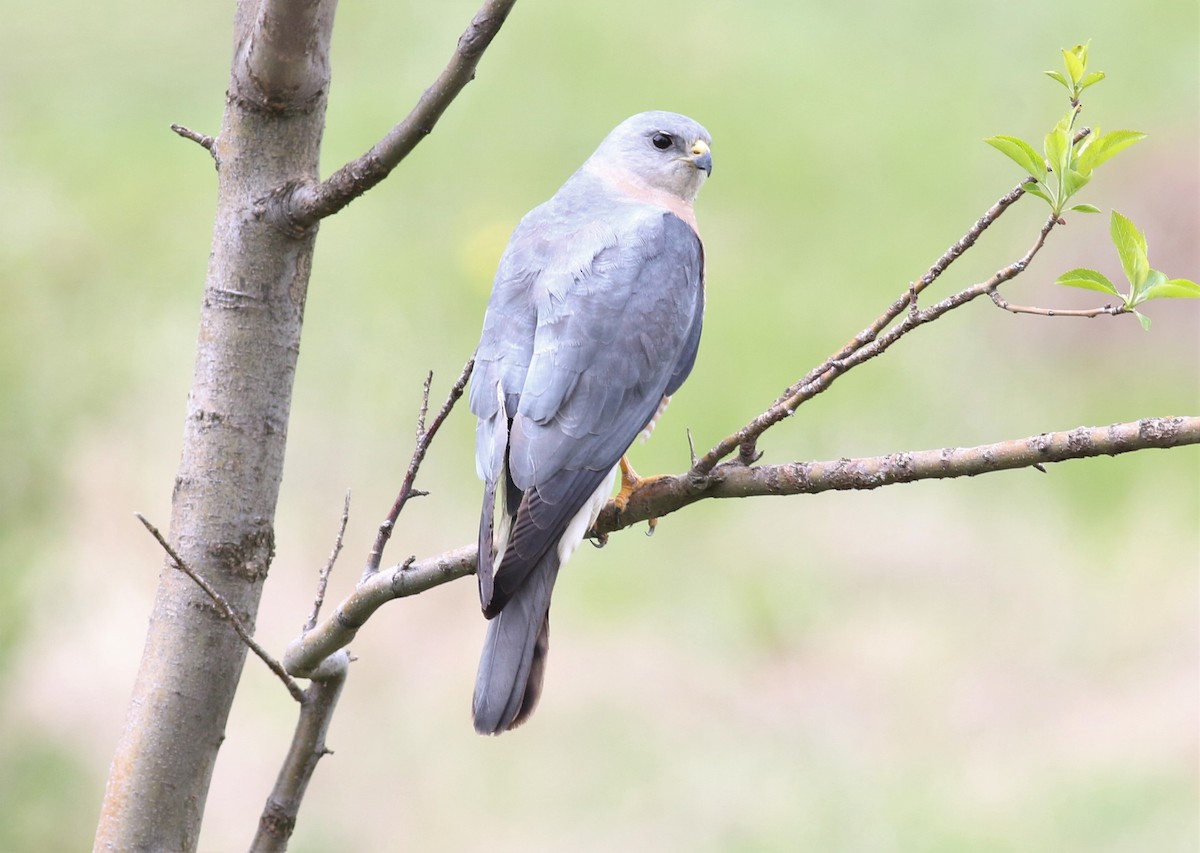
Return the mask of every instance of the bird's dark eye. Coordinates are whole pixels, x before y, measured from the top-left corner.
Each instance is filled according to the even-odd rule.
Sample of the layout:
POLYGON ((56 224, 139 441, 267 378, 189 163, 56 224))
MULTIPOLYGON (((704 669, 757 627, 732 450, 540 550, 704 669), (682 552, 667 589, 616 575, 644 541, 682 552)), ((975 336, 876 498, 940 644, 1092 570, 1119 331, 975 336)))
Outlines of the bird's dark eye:
POLYGON ((652 143, 658 150, 665 150, 671 147, 674 140, 670 135, 662 132, 656 132, 651 138, 652 143))

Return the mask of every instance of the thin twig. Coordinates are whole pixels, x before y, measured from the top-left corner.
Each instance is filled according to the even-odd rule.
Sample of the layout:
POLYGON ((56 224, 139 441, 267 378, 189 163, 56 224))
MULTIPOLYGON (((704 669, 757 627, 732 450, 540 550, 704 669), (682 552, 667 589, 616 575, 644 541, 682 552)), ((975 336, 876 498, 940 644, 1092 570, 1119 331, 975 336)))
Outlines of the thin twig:
MULTIPOLYGON (((782 393, 774 405, 783 403, 826 371, 864 346, 869 344, 908 307, 910 314, 915 313, 917 296, 934 282, 960 257, 975 244, 982 235, 1005 211, 1026 194, 1024 188, 1037 182, 1031 177, 1023 180, 998 199, 961 238, 949 247, 918 280, 911 282, 905 292, 879 317, 856 335, 835 353, 782 393)), ((1076 144, 1091 133, 1091 128, 1083 127, 1075 135, 1073 140, 1076 144)))
POLYGON ((762 457, 756 446, 757 439, 765 430, 783 418, 793 416, 797 403, 792 402, 802 390, 813 387, 818 380, 825 380, 825 387, 846 369, 845 360, 878 339, 880 333, 907 309, 911 320, 918 324, 917 296, 929 286, 958 258, 974 245, 983 233, 1013 204, 1025 194, 1025 186, 1035 180, 1030 178, 1017 184, 986 211, 962 237, 948 248, 919 279, 910 282, 905 292, 876 319, 820 364, 781 394, 767 411, 737 433, 724 439, 698 462, 693 460, 693 470, 701 476, 737 448, 742 465, 752 465, 762 457))
MULTIPOLYGON (((612 500, 604 507, 590 535, 595 538, 655 518, 661 518, 702 499, 809 494, 832 490, 867 490, 898 483, 969 476, 1024 467, 1040 470, 1050 463, 1146 450, 1200 445, 1200 416, 1145 419, 1103 427, 1085 427, 969 448, 949 448, 892 454, 880 457, 748 467, 732 462, 722 464, 702 478, 691 472, 649 480, 631 496, 628 504, 618 513, 612 500)), ((478 546, 473 543, 435 557, 394 566, 365 580, 318 627, 289 643, 283 659, 289 672, 306 677, 329 655, 348 644, 376 610, 390 600, 419 593, 474 572, 478 546)))
POLYGON ((216 138, 190 129, 185 126, 175 123, 170 124, 171 130, 181 137, 196 143, 209 152, 215 166, 219 167, 220 163, 217 151, 216 142, 216 138))
POLYGON ((216 142, 214 137, 198 132, 177 123, 172 123, 170 126, 171 130, 180 136, 196 143, 205 149, 212 153, 216 142))
MULTIPOLYGON (((1052 215, 1046 221, 1033 244, 1020 259, 996 272, 992 277, 955 294, 927 308, 909 312, 902 320, 868 342, 858 344, 853 349, 848 345, 810 372, 804 381, 791 389, 791 393, 782 398, 740 430, 722 440, 692 467, 693 476, 702 477, 740 446, 743 451, 740 455, 742 464, 747 464, 745 449, 748 443, 750 447, 769 428, 794 414, 798 407, 827 389, 840 375, 880 354, 909 332, 982 295, 991 292, 1025 270, 1043 246, 1049 233, 1059 220, 1052 215)), ((890 309, 889 313, 908 298, 907 294, 890 309)))
POLYGON ((1087 309, 1057 309, 1028 306, 1014 305, 1005 300, 998 291, 993 289, 988 294, 995 306, 1012 313, 1051 317, 1067 317, 1090 318, 1107 315, 1114 316, 1131 312, 1123 306, 1115 306, 1108 304, 1097 308, 1087 309))
POLYGON ((382 181, 433 129, 445 110, 474 76, 480 60, 515 4, 515 0, 486 0, 463 33, 447 66, 432 85, 425 91, 409 115, 366 153, 341 168, 321 184, 297 187, 291 197, 290 219, 298 226, 307 226, 335 213, 382 181))
POLYGON ((279 661, 270 655, 249 633, 240 619, 222 595, 205 579, 189 567, 155 526, 139 511, 134 514, 157 541, 177 568, 185 574, 206 593, 248 648, 258 656, 281 680, 295 700, 303 703, 303 692, 279 661))
POLYGON ((905 292, 881 315, 802 379, 790 387, 776 400, 776 404, 781 403, 828 370, 831 364, 846 358, 862 347, 870 343, 907 308, 915 305, 916 297, 941 276, 952 264, 977 242, 987 228, 996 222, 1004 212, 1025 194, 1024 185, 1034 182, 1033 177, 1019 183, 997 200, 962 237, 950 246, 919 279, 910 283, 905 292))
POLYGON ((466 363, 438 413, 426 429, 425 420, 427 415, 432 373, 428 375, 424 384, 423 399, 418 416, 418 425, 415 447, 404 479, 397 497, 387 517, 380 525, 378 533, 367 560, 363 575, 364 581, 379 570, 384 549, 393 531, 399 515, 410 498, 428 494, 413 488, 416 477, 430 445, 437 432, 464 391, 474 366, 473 355, 466 363))
POLYGON ((433 377, 433 371, 429 371, 423 384, 422 402, 418 412, 416 436, 419 441, 425 432, 425 423, 428 412, 429 402, 433 377))
POLYGON ((326 563, 322 568, 319 574, 316 594, 312 610, 303 630, 307 632, 315 626, 318 620, 320 610, 323 605, 327 589, 328 581, 337 558, 342 550, 345 531, 347 527, 351 498, 351 490, 348 489, 344 501, 344 505, 339 528, 333 547, 326 563))

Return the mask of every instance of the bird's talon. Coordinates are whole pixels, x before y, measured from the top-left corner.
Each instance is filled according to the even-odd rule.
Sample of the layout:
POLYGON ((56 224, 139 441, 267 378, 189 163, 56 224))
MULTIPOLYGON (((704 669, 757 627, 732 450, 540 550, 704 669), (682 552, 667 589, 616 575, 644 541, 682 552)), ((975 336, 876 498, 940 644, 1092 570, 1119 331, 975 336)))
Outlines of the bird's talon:
POLYGON ((652 518, 647 520, 648 527, 645 535, 648 537, 652 537, 656 530, 658 519, 656 518, 652 518))
POLYGON ((633 494, 643 486, 656 480, 665 479, 669 475, 655 475, 644 477, 640 477, 628 461, 626 457, 622 456, 620 461, 621 487, 613 500, 618 517, 625 511, 633 494))
POLYGON ((605 547, 608 543, 608 536, 607 532, 602 534, 597 534, 594 539, 590 540, 593 547, 599 549, 605 547))

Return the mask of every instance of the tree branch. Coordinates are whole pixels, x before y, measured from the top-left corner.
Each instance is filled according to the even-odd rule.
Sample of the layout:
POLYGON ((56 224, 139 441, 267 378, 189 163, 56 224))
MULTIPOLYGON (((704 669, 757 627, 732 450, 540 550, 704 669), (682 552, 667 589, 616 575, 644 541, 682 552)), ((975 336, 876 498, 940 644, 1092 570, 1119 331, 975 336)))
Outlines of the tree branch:
POLYGON ((290 643, 284 653, 284 667, 298 677, 309 677, 328 657, 351 642, 359 629, 379 607, 391 600, 416 594, 475 572, 476 546, 470 545, 421 561, 408 560, 385 571, 377 572, 357 586, 354 592, 341 602, 332 616, 290 643))
MULTIPOLYGON (((1038 468, 1050 463, 1151 449, 1200 444, 1200 417, 1169 417, 1045 434, 970 448, 949 448, 892 454, 880 457, 748 467, 738 462, 723 463, 701 477, 692 470, 680 475, 648 480, 633 493, 625 509, 619 514, 611 500, 602 511, 590 535, 597 537, 655 518, 660 518, 705 498, 733 498, 773 495, 815 494, 831 490, 866 490, 919 480, 952 478, 1027 467, 1038 468)), ((374 612, 389 600, 412 595, 475 572, 476 545, 468 545, 427 560, 410 561, 373 575, 339 605, 335 614, 288 645, 283 665, 295 676, 305 676, 333 652, 347 645, 374 612)))
POLYGON ((254 639, 232 607, 220 593, 205 579, 188 565, 168 542, 158 528, 139 512, 134 515, 162 547, 176 568, 189 577, 211 600, 245 645, 261 659, 282 682, 297 702, 303 702, 303 692, 281 664, 254 639))
MULTIPOLYGON (((845 370, 873 357, 912 329, 986 292, 995 300, 999 297, 996 287, 1023 271, 1042 246, 1050 230, 1058 221, 1052 218, 1043 227, 1035 245, 1021 260, 1001 271, 982 285, 964 291, 951 298, 966 297, 951 303, 938 303, 946 307, 932 315, 920 313, 917 304, 917 296, 936 280, 958 258, 975 245, 986 229, 1025 194, 1025 187, 1037 182, 1028 177, 1004 195, 916 281, 910 282, 905 292, 878 318, 852 338, 840 349, 781 394, 768 410, 742 429, 722 441, 692 467, 699 474, 704 474, 737 448, 742 464, 751 465, 761 457, 756 448, 757 439, 765 430, 794 413, 796 407, 822 391, 845 370), (867 347, 878 343, 880 334, 907 308, 909 321, 875 351, 863 358, 850 362, 850 357, 867 347)), ((1077 143, 1091 133, 1091 128, 1083 127, 1075 134, 1073 142, 1077 143)))
POLYGON ((321 184, 297 187, 290 200, 290 219, 300 227, 308 226, 338 211, 382 181, 433 129, 441 116, 467 83, 474 79, 476 67, 513 7, 515 0, 486 0, 463 33, 447 66, 432 85, 425 91, 409 115, 361 157, 345 165, 321 184))
POLYGON ((348 522, 351 498, 351 493, 349 489, 346 494, 339 528, 329 557, 319 573, 316 594, 310 615, 304 626, 303 631, 311 630, 316 624, 319 618, 319 614, 324 602, 329 578, 337 558, 342 550, 345 532, 348 522))
POLYGON ((464 391, 474 366, 473 355, 465 364, 441 409, 427 429, 425 421, 427 414, 433 373, 429 373, 423 387, 423 400, 418 416, 416 443, 406 474, 397 497, 386 519, 382 522, 365 567, 363 581, 378 571, 383 551, 391 535, 399 515, 410 498, 423 493, 413 489, 415 479, 429 447, 437 432, 464 391))
POLYGON ((215 147, 216 141, 214 137, 193 130, 177 123, 172 123, 169 128, 181 137, 196 143, 209 152, 215 163, 219 164, 215 147))
MULTIPOLYGON (((794 414, 798 407, 827 389, 837 378, 853 368, 881 354, 897 341, 917 327, 928 323, 984 294, 989 294, 1025 270, 1044 245, 1047 237, 1058 221, 1052 214, 1046 221, 1032 245, 1021 258, 998 271, 986 281, 976 284, 925 309, 918 309, 914 301, 903 319, 881 334, 880 330, 900 315, 919 290, 915 284, 874 323, 862 331, 845 346, 815 368, 800 382, 790 388, 768 409, 737 432, 725 438, 692 466, 692 475, 704 477, 723 459, 740 447, 739 462, 748 466, 760 457, 755 450, 757 439, 768 429, 794 414)), ((1019 186, 1002 198, 974 228, 931 267, 925 278, 932 282, 965 248, 955 252, 960 245, 970 246, 986 226, 979 225, 986 220, 993 221, 1016 199, 1011 198, 1019 186)))
POLYGON ((676 511, 702 498, 736 498, 772 495, 814 494, 832 490, 869 490, 895 484, 931 479, 947 479, 1029 467, 1039 468, 1050 463, 1145 450, 1200 444, 1200 416, 1146 419, 1103 427, 1082 427, 1066 432, 1049 433, 968 448, 949 448, 889 454, 885 456, 751 467, 733 461, 719 466, 705 477, 697 478, 691 473, 651 480, 634 492, 619 518, 611 501, 601 512, 593 531, 601 535, 676 511))
MULTIPOLYGON (((974 245, 982 235, 1007 209, 1024 195, 1024 185, 1035 183, 1033 177, 1019 183, 989 208, 963 236, 949 247, 921 278, 909 285, 908 291, 899 298, 878 318, 855 336, 830 358, 835 361, 846 358, 858 349, 870 343, 897 317, 907 308, 916 308, 916 297, 936 280, 956 260, 974 245)), ((823 371, 820 367, 785 391, 776 402, 781 403, 794 394, 823 371)))
POLYGON ((288 841, 293 831, 305 791, 320 759, 331 752, 325 745, 325 737, 349 670, 350 657, 348 652, 342 651, 326 659, 321 678, 313 681, 303 693, 298 721, 287 755, 260 817, 258 829, 250 849, 254 853, 286 850, 288 841))
POLYGON ((1024 306, 1011 304, 996 290, 991 290, 988 295, 996 306, 1012 313, 1051 317, 1066 317, 1089 318, 1105 315, 1114 316, 1130 313, 1124 306, 1117 306, 1106 304, 1098 308, 1086 309, 1051 309, 1032 306, 1024 306))

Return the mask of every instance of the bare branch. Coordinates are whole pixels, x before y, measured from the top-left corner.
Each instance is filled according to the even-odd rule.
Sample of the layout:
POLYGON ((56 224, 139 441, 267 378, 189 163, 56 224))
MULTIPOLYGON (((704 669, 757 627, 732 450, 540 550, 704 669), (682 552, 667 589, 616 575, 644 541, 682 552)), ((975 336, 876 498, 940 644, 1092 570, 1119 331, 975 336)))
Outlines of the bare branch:
MULTIPOLYGON (((692 470, 681 475, 650 479, 634 491, 626 507, 619 514, 612 500, 604 507, 590 535, 597 538, 653 518, 660 518, 705 498, 733 498, 773 495, 814 494, 831 490, 865 490, 918 480, 952 478, 1026 467, 1042 470, 1049 463, 1151 449, 1200 444, 1200 417, 1152 418, 1104 427, 1083 427, 1067 432, 1051 433, 965 449, 949 448, 896 454, 880 457, 750 467, 727 461, 701 477, 692 470)), ((468 545, 427 560, 409 561, 371 576, 337 607, 336 614, 288 645, 284 658, 287 671, 305 677, 329 655, 348 644, 373 613, 390 599, 413 595, 475 572, 476 545, 468 545)))
POLYGON ((418 412, 416 435, 418 442, 425 432, 425 425, 428 412, 429 402, 433 377, 433 371, 429 371, 423 384, 422 402, 418 412))
POLYGON ((194 142, 209 152, 215 162, 219 163, 215 146, 217 141, 214 137, 198 132, 177 123, 172 123, 170 126, 171 130, 181 137, 194 142))
MULTIPOLYGON (((1044 245, 1048 234, 1059 221, 1053 214, 1046 220, 1033 244, 1020 259, 996 272, 992 277, 955 294, 925 309, 914 308, 899 322, 880 335, 875 328, 878 320, 818 366, 767 410, 737 432, 722 440, 692 467, 692 475, 700 477, 706 475, 723 459, 740 447, 739 461, 744 465, 752 464, 760 455, 753 452, 756 441, 766 430, 794 414, 798 407, 828 388, 840 375, 882 353, 909 332, 986 293, 990 293, 1025 270, 1044 245)), ((888 322, 900 315, 916 287, 912 286, 880 319, 889 318, 888 322)), ((938 261, 930 271, 935 271, 942 262, 938 261)), ((951 257, 953 246, 943 258, 951 257)))
POLYGON ((307 226, 335 213, 382 181, 433 129, 441 116, 467 83, 474 79, 476 67, 513 7, 515 0, 486 0, 460 38, 447 66, 432 85, 425 91, 410 114, 365 154, 341 168, 320 185, 297 187, 291 199, 291 220, 299 225, 307 226))
POLYGON ((869 490, 889 485, 931 479, 946 479, 1028 467, 1044 470, 1045 464, 1107 455, 1111 456, 1146 449, 1161 449, 1200 444, 1200 416, 1146 419, 1103 427, 1082 427, 1066 432, 1049 433, 969 448, 948 448, 891 454, 879 457, 747 467, 735 462, 723 463, 703 478, 690 473, 646 481, 644 486, 634 491, 619 518, 611 501, 603 510, 594 528, 595 533, 607 533, 653 518, 659 518, 703 498, 734 498, 773 495, 815 494, 831 490, 869 490))
POLYGON ((393 599, 410 596, 475 572, 476 545, 463 547, 423 561, 406 560, 403 564, 375 573, 358 585, 353 593, 340 603, 334 613, 315 628, 290 643, 284 653, 284 664, 288 671, 299 677, 308 677, 331 655, 351 642, 359 629, 380 606, 393 599))
POLYGON ((312 611, 302 630, 306 632, 316 626, 320 610, 323 605, 329 578, 337 558, 343 546, 344 534, 348 524, 351 496, 351 491, 347 489, 339 529, 332 550, 318 577, 317 590, 312 611))
MULTIPOLYGON (((918 326, 941 315, 943 310, 932 316, 922 315, 917 306, 917 296, 931 284, 958 258, 975 245, 980 237, 1007 209, 1024 195, 1026 187, 1037 182, 1031 177, 1020 182, 1004 195, 916 281, 910 282, 905 292, 879 317, 856 335, 835 353, 782 393, 767 411, 737 433, 726 438, 692 468, 701 475, 738 448, 741 464, 752 465, 761 457, 756 448, 757 439, 765 430, 794 413, 796 407, 816 394, 801 393, 815 387, 817 394, 847 369, 878 354, 882 349, 862 359, 852 362, 846 361, 860 350, 876 342, 880 334, 907 309, 909 322, 891 342, 918 326), (816 383, 830 373, 824 386, 816 383)), ((994 283, 989 294, 995 299, 995 287, 1020 273, 1041 247, 1050 229, 1057 222, 1049 222, 1043 228, 1034 247, 1021 261, 1001 271, 1012 273, 988 280, 994 283)), ((949 306, 956 307, 979 296, 984 291, 972 288, 958 295, 967 297, 949 306)), ((1085 126, 1074 135, 1074 142, 1078 143, 1093 131, 1085 126)))
POLYGON ((378 571, 381 563, 383 550, 389 540, 399 515, 410 498, 427 494, 413 488, 415 479, 431 443, 437 432, 464 391, 474 366, 474 356, 465 364, 441 409, 427 429, 425 424, 433 372, 429 373, 423 387, 423 401, 419 412, 415 448, 399 493, 387 517, 381 524, 367 561, 363 576, 363 581, 378 571))
MULTIPOLYGON (((917 296, 935 281, 956 260, 974 245, 982 235, 1007 209, 1024 195, 1024 185, 1036 182, 1032 177, 1016 185, 981 216, 969 230, 937 259, 920 279, 910 283, 908 290, 889 307, 883 314, 856 335, 830 358, 835 361, 844 359, 863 346, 874 341, 881 332, 907 308, 915 310, 917 296)), ((785 391, 777 402, 782 402, 794 394, 805 384, 816 378, 811 372, 805 379, 785 391)))
POLYGON ((343 651, 327 658, 328 672, 319 680, 314 680, 303 694, 298 722, 286 757, 261 815, 257 832, 250 849, 255 853, 286 850, 288 841, 293 831, 304 794, 320 759, 331 752, 326 746, 325 739, 331 719, 348 673, 350 657, 348 652, 343 651))
POLYGON ((167 541, 158 528, 139 512, 134 515, 146 528, 168 555, 175 567, 185 574, 208 595, 224 618, 230 623, 234 630, 248 648, 258 656, 280 679, 296 701, 303 702, 303 692, 281 664, 273 657, 252 637, 233 609, 225 599, 208 581, 192 570, 167 541))
POLYGON ((784 417, 790 417, 795 411, 795 405, 788 405, 790 399, 832 370, 839 367, 842 360, 875 341, 881 332, 908 308, 910 320, 917 321, 917 296, 931 284, 956 260, 976 243, 981 235, 1013 204, 1025 194, 1024 186, 1035 181, 1030 178, 1017 184, 986 211, 967 232, 937 259, 920 279, 909 283, 907 290, 882 314, 803 378, 785 390, 765 413, 738 433, 723 440, 698 463, 693 459, 693 468, 700 473, 709 470, 735 448, 739 448, 739 458, 743 465, 753 465, 762 455, 756 451, 757 436, 784 417), (768 423, 759 421, 769 416, 775 418, 768 423))
POLYGON ((1052 317, 1067 317, 1090 318, 1104 315, 1115 316, 1132 312, 1123 306, 1106 305, 1091 309, 1050 309, 1038 307, 1014 305, 1010 303, 996 290, 992 290, 988 294, 996 306, 1012 313, 1052 317))

